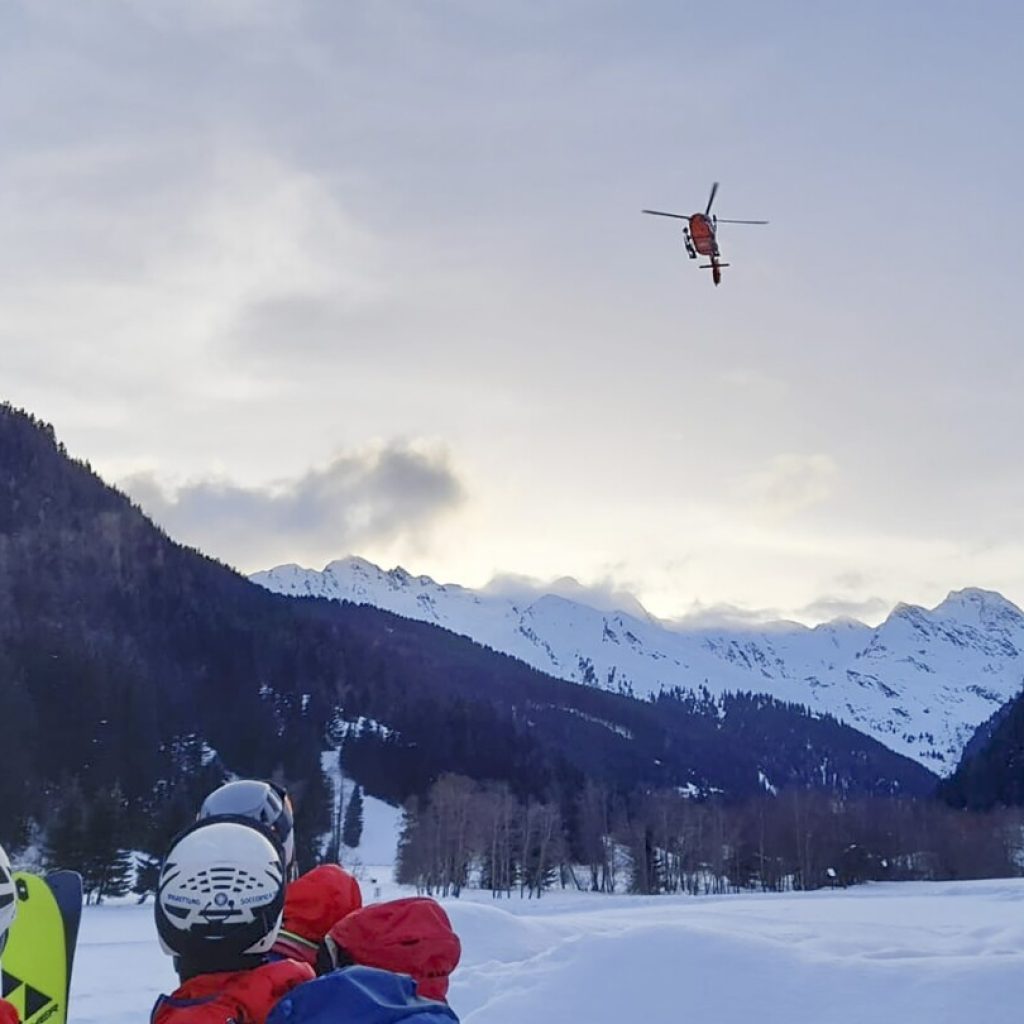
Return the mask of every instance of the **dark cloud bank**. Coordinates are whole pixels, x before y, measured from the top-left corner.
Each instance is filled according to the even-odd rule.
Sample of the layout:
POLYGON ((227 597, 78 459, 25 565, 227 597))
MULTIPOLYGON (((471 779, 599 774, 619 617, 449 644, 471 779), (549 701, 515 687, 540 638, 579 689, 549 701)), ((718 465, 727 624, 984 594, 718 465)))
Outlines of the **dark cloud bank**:
POLYGON ((466 492, 444 453, 426 453, 395 442, 377 451, 341 454, 324 468, 313 468, 298 478, 261 487, 245 487, 224 479, 203 479, 169 490, 151 473, 137 474, 121 481, 122 487, 144 510, 174 537, 242 568, 261 568, 283 559, 292 560, 317 554, 322 557, 419 534, 461 503, 466 492))

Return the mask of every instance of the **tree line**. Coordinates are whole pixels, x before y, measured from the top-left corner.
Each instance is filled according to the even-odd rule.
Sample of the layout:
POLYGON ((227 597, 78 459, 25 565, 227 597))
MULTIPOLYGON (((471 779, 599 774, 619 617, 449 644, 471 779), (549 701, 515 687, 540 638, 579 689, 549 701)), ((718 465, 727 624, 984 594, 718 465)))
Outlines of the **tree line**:
MULTIPOLYGON (((1024 833, 1024 808, 1001 808, 981 812, 951 807, 938 801, 893 797, 846 797, 821 791, 793 789, 741 801, 698 798, 677 790, 639 791, 626 795, 591 780, 568 800, 520 798, 504 782, 481 782, 450 773, 406 804, 396 879, 431 895, 458 896, 467 885, 489 889, 495 897, 539 897, 554 886, 601 892, 718 894, 754 890, 782 892, 887 880, 949 880, 1020 875, 1024 833)), ((53 868, 70 867, 82 873, 88 900, 97 902, 133 891, 141 897, 155 888, 159 861, 171 836, 191 822, 204 796, 223 781, 225 773, 196 738, 181 743, 173 756, 178 770, 144 807, 134 806, 118 783, 110 790, 87 791, 71 777, 53 798, 49 826, 36 837, 47 864, 53 868), (128 851, 139 854, 134 865, 128 851)), ((355 784, 346 802, 338 793, 332 809, 328 792, 304 791, 296 805, 302 864, 344 860, 344 847, 358 847, 363 827, 362 786, 355 784), (317 831, 329 819, 329 832, 317 831)))
POLYGON ((554 885, 603 892, 711 894, 751 890, 788 891, 888 880, 945 880, 1020 876, 1024 809, 1004 808, 982 812, 953 808, 935 800, 871 796, 845 797, 839 794, 795 788, 738 802, 696 798, 678 791, 638 791, 626 796, 590 781, 567 807, 555 801, 519 800, 502 783, 482 783, 451 775, 440 778, 425 797, 408 803, 397 868, 399 880, 430 894, 458 895, 465 886, 479 886, 499 895, 539 896, 554 885))
MULTIPOLYGON (((74 869, 82 875, 87 903, 134 893, 142 898, 156 889, 160 862, 174 836, 193 822, 205 797, 230 777, 221 761, 195 735, 178 740, 170 754, 171 776, 157 784, 145 800, 131 800, 118 780, 112 787, 86 788, 77 776, 65 776, 60 784, 44 796, 40 819, 47 821, 46 827, 36 824, 30 828, 30 844, 39 850, 48 869, 74 869)), ((296 845, 298 861, 304 867, 345 861, 348 851, 360 845, 364 824, 364 796, 360 784, 341 785, 333 796, 321 775, 322 786, 295 785, 296 845)))

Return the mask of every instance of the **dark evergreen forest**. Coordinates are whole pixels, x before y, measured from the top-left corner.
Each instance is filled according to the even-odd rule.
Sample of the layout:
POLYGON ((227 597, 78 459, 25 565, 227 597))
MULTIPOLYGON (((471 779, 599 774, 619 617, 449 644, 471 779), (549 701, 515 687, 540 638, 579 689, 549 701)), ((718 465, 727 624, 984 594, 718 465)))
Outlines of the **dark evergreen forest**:
POLYGON ((983 724, 967 747, 960 765, 951 777, 942 783, 940 793, 952 806, 985 811, 995 808, 1024 805, 1024 696, 1019 696, 999 710, 989 722, 983 724))

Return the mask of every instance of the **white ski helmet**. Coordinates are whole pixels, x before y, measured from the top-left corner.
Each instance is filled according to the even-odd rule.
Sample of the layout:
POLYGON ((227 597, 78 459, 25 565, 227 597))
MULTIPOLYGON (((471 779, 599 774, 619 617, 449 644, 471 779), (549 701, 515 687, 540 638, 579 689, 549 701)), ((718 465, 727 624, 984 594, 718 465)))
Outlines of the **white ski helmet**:
POLYGON ((9 930, 15 918, 17 906, 17 895, 10 861, 2 846, 0 846, 0 953, 2 953, 7 941, 9 930))
POLYGON ((254 823, 213 819, 199 822, 176 838, 161 867, 155 907, 157 929, 163 950, 175 956, 186 974, 239 969, 254 963, 272 948, 282 921, 285 889, 284 869, 279 848, 254 823))
POLYGON ((242 817, 252 819, 270 832, 281 846, 285 855, 285 864, 289 879, 298 875, 295 860, 294 814, 290 798, 284 789, 272 783, 258 780, 236 780, 224 784, 209 795, 203 803, 198 815, 198 820, 219 817, 242 817))

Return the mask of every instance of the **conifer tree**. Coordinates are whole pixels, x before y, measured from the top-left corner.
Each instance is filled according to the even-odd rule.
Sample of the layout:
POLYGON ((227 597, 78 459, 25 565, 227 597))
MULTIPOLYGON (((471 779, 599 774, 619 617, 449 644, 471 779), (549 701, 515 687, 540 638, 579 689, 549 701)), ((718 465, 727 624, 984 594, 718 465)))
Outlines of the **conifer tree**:
POLYGON ((359 846, 362 837, 363 827, 363 799, 361 787, 356 785, 345 811, 342 839, 345 846, 351 849, 359 846))
POLYGON ((138 896, 138 902, 143 903, 149 893, 155 893, 157 888, 161 864, 160 860, 149 855, 145 855, 137 862, 134 882, 132 886, 132 892, 138 896))
POLYGON ((47 866, 52 869, 82 870, 87 851, 86 831, 87 827, 85 800, 79 782, 75 779, 63 784, 63 797, 54 809, 46 833, 44 847, 47 866))
POLYGON ((125 828, 126 805, 119 782, 109 793, 97 793, 87 808, 85 831, 85 855, 80 869, 87 898, 94 898, 98 904, 107 896, 123 896, 129 891, 131 870, 131 857, 122 845, 125 828))

